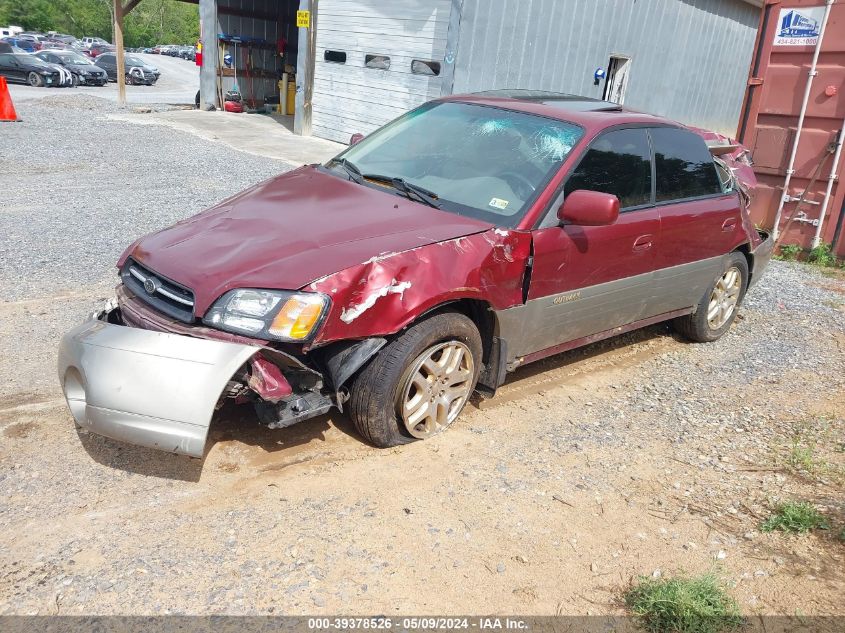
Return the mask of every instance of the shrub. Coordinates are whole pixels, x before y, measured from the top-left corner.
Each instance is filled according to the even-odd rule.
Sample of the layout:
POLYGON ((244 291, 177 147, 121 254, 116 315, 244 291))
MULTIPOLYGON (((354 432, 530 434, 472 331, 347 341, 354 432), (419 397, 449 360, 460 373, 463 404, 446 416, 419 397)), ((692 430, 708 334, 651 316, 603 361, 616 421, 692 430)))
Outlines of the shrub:
POLYGON ((802 251, 802 249, 799 245, 795 244, 789 245, 782 245, 779 250, 780 258, 786 261, 796 261, 799 255, 802 251))
POLYGON ((832 267, 836 265, 836 257, 833 252, 831 244, 826 244, 822 243, 810 250, 807 259, 807 261, 821 267, 832 267))
POLYGON ((735 599, 729 595, 720 580, 712 573, 691 578, 682 576, 664 579, 640 578, 638 583, 626 593, 625 600, 632 612, 641 619, 645 629, 651 632, 708 633, 737 629, 743 622, 735 599))
POLYGON ((776 507, 774 514, 761 524, 761 531, 768 532, 777 530, 789 533, 798 533, 803 534, 815 529, 828 529, 829 525, 827 519, 811 504, 807 502, 787 502, 776 507))

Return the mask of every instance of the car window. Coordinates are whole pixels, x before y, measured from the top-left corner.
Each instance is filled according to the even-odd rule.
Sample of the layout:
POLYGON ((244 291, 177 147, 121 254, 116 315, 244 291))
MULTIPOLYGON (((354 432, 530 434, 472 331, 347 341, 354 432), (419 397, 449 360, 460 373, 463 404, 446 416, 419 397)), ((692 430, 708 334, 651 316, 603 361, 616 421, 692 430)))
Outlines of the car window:
POLYGON ((591 143, 590 147, 568 179, 564 189, 565 196, 578 189, 592 190, 616 195, 620 202, 620 209, 625 209, 651 203, 651 165, 649 139, 645 128, 615 130, 604 133, 591 143))
POLYGON ((650 132, 654 146, 656 174, 656 202, 664 202, 723 193, 713 159, 703 139, 698 135, 687 130, 672 128, 652 128, 650 132))
MULTIPOLYGON (((362 173, 398 178, 434 193, 444 210, 485 220, 503 227, 515 227, 528 208, 582 137, 583 129, 574 123, 495 107, 467 103, 446 102, 427 104, 408 113, 362 140, 338 156, 352 162, 362 173)), ((339 175, 347 175, 342 165, 335 158, 326 165, 339 175)))
POLYGON ((43 68, 51 68, 50 64, 39 58, 32 55, 26 55, 25 63, 30 66, 38 67, 43 68))

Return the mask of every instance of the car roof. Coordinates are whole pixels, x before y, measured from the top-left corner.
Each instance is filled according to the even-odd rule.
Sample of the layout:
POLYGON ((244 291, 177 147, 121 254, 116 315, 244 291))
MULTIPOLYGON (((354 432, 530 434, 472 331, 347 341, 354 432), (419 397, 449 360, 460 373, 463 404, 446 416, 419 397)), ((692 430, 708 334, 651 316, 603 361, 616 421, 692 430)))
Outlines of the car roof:
POLYGON ((593 131, 620 124, 667 125, 677 127, 685 127, 679 123, 666 118, 627 109, 617 104, 593 98, 576 95, 546 91, 522 89, 501 89, 443 97, 438 101, 454 101, 498 107, 547 117, 578 124, 589 131, 593 131))

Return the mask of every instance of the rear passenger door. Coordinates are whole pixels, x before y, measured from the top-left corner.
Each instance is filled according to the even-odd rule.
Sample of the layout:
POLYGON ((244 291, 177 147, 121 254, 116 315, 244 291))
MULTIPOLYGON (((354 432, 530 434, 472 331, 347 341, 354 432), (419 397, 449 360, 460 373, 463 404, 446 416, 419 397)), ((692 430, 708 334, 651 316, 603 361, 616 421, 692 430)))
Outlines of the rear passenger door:
POLYGON ((669 127, 658 127, 649 129, 655 157, 655 199, 660 219, 661 232, 660 247, 656 254, 658 272, 655 276, 654 293, 647 308, 651 316, 690 307, 698 303, 707 287, 722 271, 722 256, 732 250, 738 242, 738 233, 743 232, 739 198, 736 192, 724 192, 712 157, 703 139, 698 135, 686 129, 669 127))
POLYGON ((522 331, 524 335, 518 355, 534 352, 633 322, 641 318, 650 295, 659 227, 658 215, 652 204, 652 176, 651 155, 647 128, 611 129, 595 138, 567 179, 566 183, 533 237, 534 251, 531 278, 522 331), (614 224, 605 226, 588 226, 560 225, 557 212, 567 194, 580 189, 615 194, 620 199, 620 216, 614 224))

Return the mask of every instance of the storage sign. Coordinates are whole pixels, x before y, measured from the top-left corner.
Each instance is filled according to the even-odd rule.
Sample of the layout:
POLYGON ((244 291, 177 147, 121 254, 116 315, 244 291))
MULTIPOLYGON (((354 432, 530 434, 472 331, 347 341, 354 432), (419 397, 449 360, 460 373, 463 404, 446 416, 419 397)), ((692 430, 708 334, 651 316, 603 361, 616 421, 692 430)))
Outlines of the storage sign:
POLYGON ((310 11, 306 10, 299 10, 296 14, 296 21, 297 27, 302 28, 310 28, 310 11))
POLYGON ((781 8, 774 40, 774 46, 799 46, 816 45, 819 35, 821 22, 824 14, 824 7, 813 7, 809 8, 781 8))

